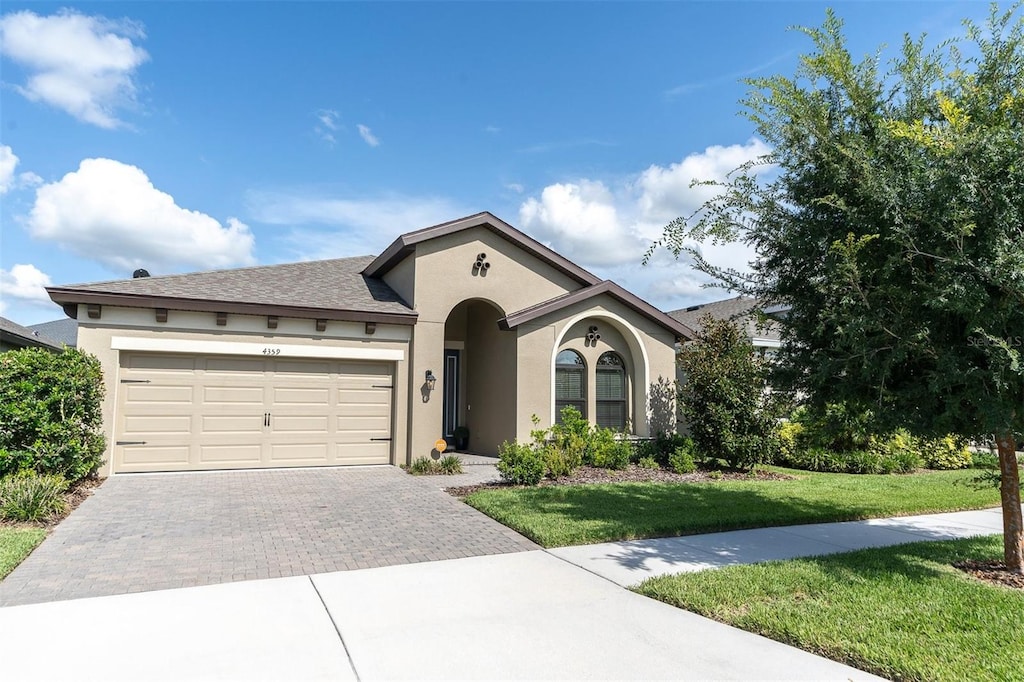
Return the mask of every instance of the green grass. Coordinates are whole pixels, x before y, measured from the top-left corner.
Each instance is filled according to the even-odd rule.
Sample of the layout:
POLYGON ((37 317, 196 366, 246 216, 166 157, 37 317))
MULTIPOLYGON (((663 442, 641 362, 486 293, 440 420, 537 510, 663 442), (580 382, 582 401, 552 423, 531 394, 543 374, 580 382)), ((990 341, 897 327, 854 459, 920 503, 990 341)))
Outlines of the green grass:
POLYGON ((1001 558, 1001 536, 941 542, 925 542, 821 557, 727 568, 651 579, 640 585, 636 591, 665 602, 801 648, 891 679, 941 681, 1024 680, 1024 592, 982 583, 949 566, 952 562, 966 558, 1001 558))
POLYGON ((672 484, 658 483, 632 483, 479 490, 465 499, 470 505, 546 547, 574 545, 617 540, 684 535, 735 529, 863 519, 900 515, 974 509, 999 505, 997 489, 976 490, 967 483, 977 472, 967 471, 932 472, 910 475, 859 475, 798 472, 778 469, 797 476, 793 481, 754 480, 672 484))
POLYGON ((24 558, 28 556, 37 545, 41 543, 45 536, 45 530, 37 528, 24 528, 0 527, 0 580, 7 576, 24 558))

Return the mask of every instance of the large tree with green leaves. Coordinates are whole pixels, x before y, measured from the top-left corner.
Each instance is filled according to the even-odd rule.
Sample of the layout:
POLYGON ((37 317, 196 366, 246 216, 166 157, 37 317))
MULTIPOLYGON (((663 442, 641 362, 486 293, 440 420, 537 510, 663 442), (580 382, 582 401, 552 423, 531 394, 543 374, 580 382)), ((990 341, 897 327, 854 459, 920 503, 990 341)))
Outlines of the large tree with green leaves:
POLYGON ((829 11, 821 28, 800 28, 814 43, 793 77, 752 78, 744 109, 773 152, 735 171, 700 211, 669 223, 659 244, 678 254, 687 250, 699 268, 739 292, 789 308, 774 383, 785 382, 817 404, 843 402, 872 411, 878 429, 905 427, 925 436, 952 433, 974 438, 997 436, 1005 530, 1005 558, 1009 569, 1024 573, 1024 551, 1016 445, 1024 431, 1024 18, 1019 4, 1004 12, 994 5, 984 27, 965 21, 966 36, 927 50, 925 39, 905 38, 898 56, 886 63, 879 53, 855 61, 845 44, 841 20, 829 11), (760 254, 749 273, 726 269, 704 260, 692 243, 709 240, 746 242, 760 254))

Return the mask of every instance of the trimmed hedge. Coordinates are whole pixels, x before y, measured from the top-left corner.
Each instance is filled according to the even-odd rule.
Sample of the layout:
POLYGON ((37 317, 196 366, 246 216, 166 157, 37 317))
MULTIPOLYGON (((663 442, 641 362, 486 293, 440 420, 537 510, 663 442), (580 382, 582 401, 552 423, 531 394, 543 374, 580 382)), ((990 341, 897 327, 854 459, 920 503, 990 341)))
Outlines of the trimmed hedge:
POLYGON ((42 349, 23 349, 0 354, 0 476, 30 471, 43 475, 59 475, 73 483, 93 473, 102 462, 105 440, 101 433, 102 423, 101 405, 104 392, 100 363, 95 357, 80 350, 69 348, 59 355, 42 349))

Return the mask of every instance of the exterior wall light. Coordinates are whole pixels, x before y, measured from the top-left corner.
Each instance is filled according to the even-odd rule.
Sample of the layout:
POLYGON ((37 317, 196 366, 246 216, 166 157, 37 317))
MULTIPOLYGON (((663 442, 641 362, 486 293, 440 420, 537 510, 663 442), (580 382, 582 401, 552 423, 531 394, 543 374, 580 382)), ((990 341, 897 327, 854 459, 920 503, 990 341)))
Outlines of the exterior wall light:
POLYGON ((426 387, 428 391, 434 391, 436 384, 436 378, 432 371, 428 369, 425 374, 426 387))

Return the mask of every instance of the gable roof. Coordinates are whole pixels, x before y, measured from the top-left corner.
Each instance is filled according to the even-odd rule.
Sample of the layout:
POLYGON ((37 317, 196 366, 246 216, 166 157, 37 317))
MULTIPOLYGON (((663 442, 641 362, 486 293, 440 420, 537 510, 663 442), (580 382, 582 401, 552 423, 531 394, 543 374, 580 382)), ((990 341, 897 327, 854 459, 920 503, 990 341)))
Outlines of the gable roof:
POLYGON ((671 317, 695 330, 699 330, 701 326, 699 322, 700 318, 707 314, 718 320, 728 320, 737 323, 751 339, 762 339, 770 341, 778 341, 780 337, 779 329, 776 322, 770 321, 759 326, 757 317, 753 311, 761 309, 758 300, 748 297, 738 296, 733 298, 696 305, 666 313, 671 317))
POLYGON ((110 281, 46 288, 52 300, 64 306, 69 315, 75 317, 72 304, 85 303, 263 315, 274 315, 356 321, 367 321, 414 325, 417 315, 383 280, 361 274, 372 260, 372 256, 357 257, 110 281))
POLYGON ((77 347, 77 335, 78 325, 77 320, 69 318, 60 319, 36 324, 28 325, 28 328, 34 332, 38 332, 40 336, 45 337, 58 343, 73 347, 77 347))
POLYGON ((602 294, 607 294, 640 314, 672 332, 678 338, 691 339, 695 336, 691 328, 676 320, 609 280, 604 280, 594 285, 556 297, 547 301, 510 314, 498 321, 499 326, 506 331, 551 313, 556 312, 574 304, 591 299, 602 294))
POLYGON ((4 317, 0 317, 0 338, 12 345, 21 346, 41 347, 53 350, 62 350, 63 346, 58 342, 4 317))
POLYGON ((380 277, 414 251, 417 244, 472 228, 481 227, 487 229, 529 253, 585 286, 598 284, 601 279, 488 212, 484 211, 473 215, 401 235, 379 256, 370 263, 363 272, 367 276, 380 277))

